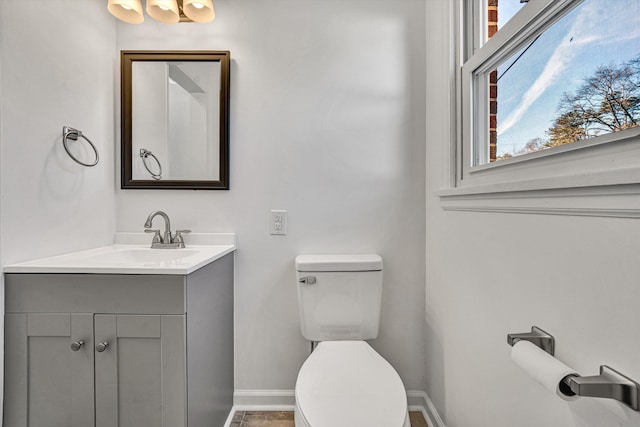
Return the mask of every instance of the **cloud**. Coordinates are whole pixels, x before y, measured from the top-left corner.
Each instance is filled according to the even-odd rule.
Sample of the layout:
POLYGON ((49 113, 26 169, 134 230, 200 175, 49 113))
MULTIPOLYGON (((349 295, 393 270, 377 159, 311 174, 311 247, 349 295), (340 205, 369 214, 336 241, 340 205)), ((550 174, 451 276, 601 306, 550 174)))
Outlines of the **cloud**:
POLYGON ((499 135, 503 133, 519 122, 526 112, 545 91, 549 86, 553 84, 566 68, 572 56, 574 49, 567 49, 563 42, 554 52, 548 61, 539 77, 535 81, 532 85, 524 94, 521 101, 518 105, 505 120, 500 123, 497 130, 499 135))
POLYGON ((573 22, 570 29, 562 39, 563 40, 554 51, 546 63, 543 70, 528 90, 523 95, 521 101, 511 113, 498 124, 498 135, 502 134, 518 123, 530 108, 544 93, 550 86, 557 82, 576 55, 579 47, 588 45, 591 49, 595 43, 611 37, 611 32, 602 34, 602 29, 608 27, 602 23, 602 19, 594 19, 604 5, 600 5, 596 2, 592 2, 582 9, 573 22))

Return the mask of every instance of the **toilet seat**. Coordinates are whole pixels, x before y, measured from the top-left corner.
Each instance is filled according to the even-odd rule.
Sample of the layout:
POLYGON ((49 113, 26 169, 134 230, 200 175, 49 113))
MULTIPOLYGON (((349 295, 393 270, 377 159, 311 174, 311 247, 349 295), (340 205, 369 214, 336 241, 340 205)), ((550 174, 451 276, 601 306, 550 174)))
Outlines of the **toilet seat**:
POLYGON ((295 389, 296 407, 296 427, 398 427, 409 426, 406 393, 401 379, 392 366, 370 346, 365 341, 327 341, 320 343, 304 363, 298 375, 295 389))

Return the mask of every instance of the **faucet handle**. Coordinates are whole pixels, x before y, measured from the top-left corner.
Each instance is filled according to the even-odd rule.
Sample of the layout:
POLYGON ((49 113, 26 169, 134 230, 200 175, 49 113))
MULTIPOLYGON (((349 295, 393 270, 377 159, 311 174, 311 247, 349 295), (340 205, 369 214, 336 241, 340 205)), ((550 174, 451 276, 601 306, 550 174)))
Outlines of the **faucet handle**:
POLYGON ((173 243, 177 243, 179 246, 179 248, 185 248, 183 236, 181 235, 191 233, 191 230, 185 229, 183 230, 176 230, 175 235, 173 238, 173 243))
POLYGON ((152 244, 155 243, 161 243, 163 242, 162 238, 160 234, 160 230, 158 229, 145 229, 144 232, 147 233, 155 233, 152 240, 152 244))

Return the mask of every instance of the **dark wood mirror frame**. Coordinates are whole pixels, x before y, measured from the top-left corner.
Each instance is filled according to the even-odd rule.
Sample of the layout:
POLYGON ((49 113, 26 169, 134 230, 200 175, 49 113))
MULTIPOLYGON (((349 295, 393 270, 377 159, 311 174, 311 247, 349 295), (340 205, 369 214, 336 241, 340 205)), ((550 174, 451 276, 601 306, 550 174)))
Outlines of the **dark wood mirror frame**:
POLYGON ((229 51, 121 51, 121 189, 196 189, 229 190, 229 93, 230 55, 229 51), (133 175, 132 106, 132 70, 134 61, 211 61, 220 62, 221 68, 219 134, 219 180, 134 180, 133 175))

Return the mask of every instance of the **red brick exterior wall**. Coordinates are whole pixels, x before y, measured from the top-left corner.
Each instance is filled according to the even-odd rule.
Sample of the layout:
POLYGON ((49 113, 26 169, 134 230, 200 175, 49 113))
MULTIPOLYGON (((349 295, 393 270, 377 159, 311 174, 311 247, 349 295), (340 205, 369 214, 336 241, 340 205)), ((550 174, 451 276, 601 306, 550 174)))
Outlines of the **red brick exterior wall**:
MULTIPOLYGON (((497 152, 497 110, 498 106, 497 99, 498 93, 497 74, 497 70, 495 70, 490 73, 489 80, 489 105, 490 109, 489 120, 489 158, 490 162, 494 162, 496 160, 497 152)), ((498 0, 488 0, 488 37, 491 38, 498 30, 498 0)))

